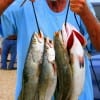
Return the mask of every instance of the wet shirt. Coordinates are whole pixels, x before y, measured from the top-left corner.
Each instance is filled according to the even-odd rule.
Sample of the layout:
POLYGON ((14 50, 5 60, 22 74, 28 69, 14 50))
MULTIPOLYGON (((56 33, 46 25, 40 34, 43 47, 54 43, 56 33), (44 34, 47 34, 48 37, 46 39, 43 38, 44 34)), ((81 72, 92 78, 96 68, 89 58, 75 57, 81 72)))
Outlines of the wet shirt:
MULTIPOLYGON (((9 6, 7 10, 3 13, 1 18, 2 20, 2 36, 6 37, 10 35, 13 35, 13 33, 16 33, 17 37, 17 55, 18 53, 17 60, 18 58, 17 65, 17 72, 16 89, 15 100, 17 100, 21 90, 22 86, 22 78, 25 61, 28 50, 30 43, 32 35, 36 32, 38 32, 38 29, 37 24, 38 22, 39 29, 44 33, 45 37, 50 37, 48 38, 53 39, 54 33, 62 29, 62 25, 65 23, 66 13, 67 15, 67 20, 66 23, 68 22, 69 23, 73 25, 76 29, 81 30, 81 31, 86 39, 89 39, 86 29, 82 21, 78 15, 76 15, 78 23, 79 23, 80 27, 78 25, 75 18, 74 14, 69 8, 68 13, 68 15, 67 12, 68 7, 66 3, 66 8, 61 12, 58 13, 54 12, 49 8, 47 3, 46 0, 37 0, 34 2, 34 6, 36 14, 36 18, 35 15, 35 14, 33 10, 33 6, 31 1, 29 0, 27 0, 24 4, 22 0, 17 0, 10 6, 9 6), (14 10, 11 9, 15 8, 14 9, 14 10), (37 22, 36 20, 37 17, 37 22)), ((80 96, 79 95, 79 100, 93 100, 93 92, 91 76, 89 65, 89 62, 87 57, 85 57, 86 67, 86 74, 84 87, 82 92, 80 96)), ((91 43, 89 41, 88 47, 90 51, 91 49, 91 43)))

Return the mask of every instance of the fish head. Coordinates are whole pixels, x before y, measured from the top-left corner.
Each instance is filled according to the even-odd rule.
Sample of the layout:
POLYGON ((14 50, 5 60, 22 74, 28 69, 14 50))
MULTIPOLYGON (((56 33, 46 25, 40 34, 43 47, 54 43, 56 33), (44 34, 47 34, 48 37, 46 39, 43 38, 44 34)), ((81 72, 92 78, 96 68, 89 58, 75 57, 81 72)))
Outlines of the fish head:
POLYGON ((66 48, 67 47, 67 42, 68 42, 68 40, 71 37, 72 40, 72 34, 71 34, 73 29, 75 28, 71 24, 67 23, 62 25, 62 37, 63 37, 63 41, 64 41, 64 46, 66 48), (71 36, 70 35, 71 35, 71 36))
MULTIPOLYGON (((65 24, 67 25, 63 24, 62 29, 62 34, 64 42, 65 47, 69 47, 66 45, 70 43, 68 43, 69 41, 69 40, 73 40, 72 37, 73 39, 72 33, 74 33, 79 40, 82 45, 82 46, 86 46, 87 43, 85 38, 84 37, 74 26, 69 23, 67 23, 65 24), (71 39, 69 39, 69 38, 70 38, 71 39)), ((73 42, 71 41, 70 41, 71 43, 70 44, 73 42)), ((68 48, 71 48, 71 44, 70 47, 68 48)))
POLYGON ((84 37, 81 33, 74 30, 71 32, 73 32, 83 47, 85 47, 87 43, 86 39, 84 37))
POLYGON ((61 31, 55 32, 55 34, 54 39, 55 37, 55 42, 57 41, 61 42, 59 43, 64 46, 64 42, 62 33, 62 29, 61 31))
POLYGON ((83 48, 86 44, 86 40, 85 39, 81 34, 74 30, 73 30, 67 42, 67 49, 72 52, 69 52, 75 55, 83 55, 84 53, 84 48, 83 48))
POLYGON ((36 49, 37 50, 41 50, 39 51, 43 52, 44 44, 44 37, 42 32, 38 33, 34 33, 33 37, 32 38, 32 48, 36 49))
POLYGON ((72 31, 73 36, 69 38, 69 40, 68 40, 68 45, 66 45, 70 47, 70 55, 71 55, 71 60, 72 60, 72 63, 75 67, 76 65, 79 66, 79 68, 84 67, 84 48, 83 47, 85 44, 84 43, 85 41, 83 37, 81 37, 81 35, 79 33, 75 33, 76 31, 72 31), (73 40, 72 43, 70 42, 71 39, 70 38, 74 38, 72 39, 73 40), (78 34, 78 37, 75 35, 78 34), (79 37, 79 38, 78 37, 79 37))
POLYGON ((55 53, 53 40, 50 40, 47 36, 45 39, 45 53, 49 62, 51 62, 55 60, 55 53))

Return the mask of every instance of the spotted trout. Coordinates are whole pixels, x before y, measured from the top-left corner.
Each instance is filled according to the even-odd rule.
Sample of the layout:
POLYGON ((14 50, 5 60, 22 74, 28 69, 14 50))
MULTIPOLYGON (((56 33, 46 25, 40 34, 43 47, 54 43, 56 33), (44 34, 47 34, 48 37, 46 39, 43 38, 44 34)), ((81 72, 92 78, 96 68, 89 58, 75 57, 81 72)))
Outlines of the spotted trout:
POLYGON ((55 60, 55 53, 53 41, 52 41, 48 38, 46 38, 45 41, 44 46, 44 50, 42 64, 40 75, 39 85, 38 87, 39 91, 38 89, 39 94, 38 96, 38 100, 51 100, 52 97, 55 91, 57 82, 57 70, 55 60))
POLYGON ((68 52, 65 51, 67 51, 65 47, 64 46, 62 35, 61 33, 63 32, 60 31, 58 32, 56 32, 54 38, 54 42, 55 52, 56 56, 55 57, 57 65, 58 77, 57 86, 55 94, 55 100, 69 100, 70 97, 72 93, 72 75, 73 77, 72 69, 70 64, 68 52))
POLYGON ((41 61, 42 63, 42 59, 44 48, 44 37, 42 31, 41 33, 37 33, 33 34, 30 44, 30 45, 27 56, 25 62, 25 64, 23 72, 23 79, 22 88, 21 95, 20 95, 18 100, 36 100, 35 97, 37 92, 37 88, 39 79, 40 67, 41 61))

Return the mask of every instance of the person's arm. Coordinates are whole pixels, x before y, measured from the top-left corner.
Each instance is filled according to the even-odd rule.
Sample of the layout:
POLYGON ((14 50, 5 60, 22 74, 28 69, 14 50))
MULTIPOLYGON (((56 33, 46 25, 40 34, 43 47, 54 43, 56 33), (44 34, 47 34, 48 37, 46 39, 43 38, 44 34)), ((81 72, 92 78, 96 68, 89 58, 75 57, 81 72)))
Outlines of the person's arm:
POLYGON ((0 16, 4 11, 4 10, 15 0, 0 0, 0 16))
POLYGON ((86 0, 70 0, 70 6, 71 10, 78 14, 81 18, 83 21, 83 22, 85 25, 89 34, 91 40, 95 48, 99 51, 100 51, 100 23, 92 13, 88 7, 87 2, 86 4, 86 0))

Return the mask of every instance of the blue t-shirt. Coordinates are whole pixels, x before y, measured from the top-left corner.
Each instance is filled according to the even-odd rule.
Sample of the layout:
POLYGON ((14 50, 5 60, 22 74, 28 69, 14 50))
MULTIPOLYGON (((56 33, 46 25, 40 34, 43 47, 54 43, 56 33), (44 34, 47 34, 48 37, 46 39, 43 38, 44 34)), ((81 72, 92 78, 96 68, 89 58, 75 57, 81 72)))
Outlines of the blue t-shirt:
POLYGON ((0 22, 0 35, 2 33, 1 24, 0 22))
MULTIPOLYGON (((1 17, 2 21, 2 36, 7 37, 8 35, 17 34, 17 57, 18 61, 17 62, 17 72, 16 89, 15 100, 18 100, 18 97, 20 93, 22 86, 22 78, 24 66, 25 60, 28 50, 30 43, 31 38, 34 33, 39 31, 38 30, 36 20, 35 18, 32 4, 30 0, 27 0, 23 5, 23 1, 21 0, 17 0, 10 6, 9 6, 7 10, 3 13, 1 17)), ((54 32, 58 31, 62 29, 62 24, 65 23, 65 19, 67 11, 67 5, 66 3, 66 8, 61 12, 58 13, 54 12, 49 8, 47 3, 46 0, 36 0, 34 3, 34 5, 38 22, 39 27, 42 32, 43 32, 45 36, 47 36, 51 39, 53 39, 54 33, 54 32)), ((86 67, 85 82, 83 90, 80 96, 79 95, 79 100, 93 100, 93 92, 91 76, 89 65, 89 62, 87 57, 85 57, 86 67)), ((87 33, 87 31, 82 21, 78 15, 76 15, 77 17, 78 22, 80 26, 80 29, 79 28, 77 23, 75 19, 74 13, 69 9, 67 18, 67 22, 71 24, 77 28, 79 30, 81 29, 83 34, 86 39, 89 39, 89 37, 87 33)), ((91 43, 90 44, 89 42, 88 47, 91 47, 91 43)), ((91 50, 91 48, 88 49, 91 50)))
POLYGON ((0 19, 0 35, 2 31, 1 26, 1 16, 0 19))

